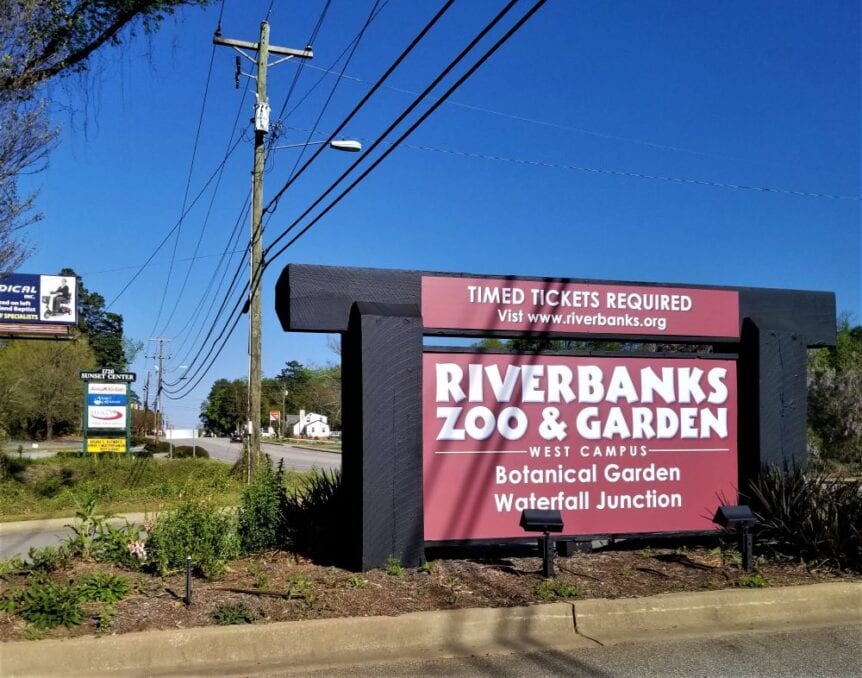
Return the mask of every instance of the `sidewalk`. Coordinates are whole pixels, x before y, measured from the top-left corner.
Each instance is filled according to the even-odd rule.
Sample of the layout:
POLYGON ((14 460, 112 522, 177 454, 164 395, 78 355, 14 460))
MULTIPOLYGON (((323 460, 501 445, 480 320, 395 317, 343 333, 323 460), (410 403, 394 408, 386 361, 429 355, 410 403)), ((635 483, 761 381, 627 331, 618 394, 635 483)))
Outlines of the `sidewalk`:
POLYGON ((3 676, 64 675, 202 675, 233 670, 246 674, 289 668, 294 671, 312 671, 361 662, 393 661, 406 658, 423 659, 578 648, 731 634, 746 631, 762 631, 862 623, 862 583, 854 582, 753 590, 734 589, 696 593, 678 593, 631 599, 599 599, 511 608, 473 609, 412 613, 394 617, 343 618, 227 627, 210 627, 134 633, 100 638, 11 642, 0 645, 3 676))

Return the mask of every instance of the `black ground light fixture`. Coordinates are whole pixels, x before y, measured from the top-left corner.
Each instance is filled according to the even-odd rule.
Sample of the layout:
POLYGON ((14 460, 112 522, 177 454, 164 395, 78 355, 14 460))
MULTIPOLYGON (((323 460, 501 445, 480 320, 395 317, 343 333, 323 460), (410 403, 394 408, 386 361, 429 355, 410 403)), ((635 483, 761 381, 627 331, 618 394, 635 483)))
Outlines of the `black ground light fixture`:
POLYGON ((756 524, 756 520, 749 506, 745 505, 735 505, 733 506, 720 506, 717 510, 712 522, 730 530, 736 530, 739 538, 739 546, 742 556, 744 570, 749 573, 752 569, 753 557, 753 540, 752 527, 756 524))
POLYGON ((520 525, 525 532, 542 532, 544 536, 538 537, 539 547, 543 554, 543 576, 547 578, 554 576, 554 554, 553 543, 549 534, 553 532, 559 533, 563 531, 563 523, 561 512, 557 510, 524 509, 521 514, 520 525))

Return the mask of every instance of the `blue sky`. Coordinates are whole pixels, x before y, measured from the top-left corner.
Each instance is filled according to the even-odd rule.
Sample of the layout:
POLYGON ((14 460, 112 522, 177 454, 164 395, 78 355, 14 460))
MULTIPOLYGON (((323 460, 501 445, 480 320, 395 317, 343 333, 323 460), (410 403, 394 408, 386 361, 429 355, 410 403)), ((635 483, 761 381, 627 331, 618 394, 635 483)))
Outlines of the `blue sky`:
MULTIPOLYGON (((275 375, 287 360, 321 364, 337 359, 322 336, 283 334, 273 310, 273 284, 289 262, 604 279, 834 290, 840 309, 862 322, 860 211, 860 53, 860 10, 858 2, 661 2, 650 0, 611 2, 551 0, 388 159, 268 269, 264 282, 264 374, 275 375)), ((252 97, 233 85, 234 51, 211 44, 221 5, 168 18, 159 32, 98 55, 89 74, 50 85, 54 121, 64 129, 48 170, 29 179, 45 219, 27 234, 37 250, 24 267, 25 272, 52 273, 67 265, 81 274, 87 287, 113 300, 179 219, 187 183, 192 199, 214 172, 252 112, 252 97), (202 116, 201 109, 211 58, 213 66, 202 116)), ((182 222, 171 269, 172 238, 114 305, 132 338, 173 337, 171 377, 181 374, 203 318, 187 323, 198 307, 209 308, 208 284, 239 218, 240 248, 247 242, 248 218, 240 212, 249 191, 252 147, 248 131, 227 160, 216 191, 212 183, 182 222), (188 262, 200 237, 197 261, 188 262), (158 308, 170 273, 162 314, 158 308)), ((315 58, 301 70, 284 119, 279 144, 304 143, 320 115, 315 139, 325 138, 440 6, 438 2, 389 0, 370 25, 340 80, 344 60, 335 62, 366 21, 374 0, 333 0, 314 44, 315 58)), ((479 0, 456 3, 422 45, 343 133, 369 145, 505 3, 479 0)), ((269 244, 358 156, 326 151, 285 194, 263 236, 269 244)), ((165 404, 172 424, 192 425, 213 379, 247 375, 247 324, 244 319, 206 378, 186 398, 165 404)), ((324 6, 323 0, 274 3, 270 17, 272 44, 304 47, 324 6)), ((255 41, 270 2, 225 0, 221 31, 228 37, 255 41)), ((270 103, 276 120, 300 64, 294 59, 270 70, 270 103)), ((274 150, 265 179, 268 197, 286 181, 300 151, 274 150)), ((151 362, 141 357, 133 367, 139 374, 138 392, 151 362)), ((236 253, 228 263, 230 275, 240 260, 236 253)))

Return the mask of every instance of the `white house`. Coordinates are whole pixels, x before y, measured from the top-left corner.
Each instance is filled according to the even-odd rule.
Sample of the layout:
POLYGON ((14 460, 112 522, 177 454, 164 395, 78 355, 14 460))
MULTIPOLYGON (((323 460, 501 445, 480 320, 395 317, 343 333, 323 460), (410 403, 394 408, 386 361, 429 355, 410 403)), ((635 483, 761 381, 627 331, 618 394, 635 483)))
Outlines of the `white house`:
POLYGON ((305 410, 300 410, 298 420, 292 427, 292 433, 294 437, 298 437, 303 436, 309 438, 328 438, 330 435, 330 429, 327 416, 314 413, 306 413, 305 410))

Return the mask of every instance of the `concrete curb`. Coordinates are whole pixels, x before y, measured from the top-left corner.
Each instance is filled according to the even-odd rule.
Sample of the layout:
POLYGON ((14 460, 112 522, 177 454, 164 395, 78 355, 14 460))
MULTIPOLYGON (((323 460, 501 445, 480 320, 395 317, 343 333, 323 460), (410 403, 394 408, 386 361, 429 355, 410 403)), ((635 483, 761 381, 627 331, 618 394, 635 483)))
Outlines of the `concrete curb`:
POLYGON ((245 675, 268 669, 306 671, 349 664, 411 658, 420 659, 582 648, 608 644, 713 635, 753 629, 761 630, 805 626, 862 623, 862 582, 833 583, 760 590, 729 590, 694 593, 666 594, 640 599, 607 600, 603 599, 510 608, 473 609, 412 613, 396 617, 343 618, 228 627, 210 627, 125 634, 101 638, 9 642, 0 645, 0 671, 4 676, 65 675, 204 675, 235 670, 245 675))
POLYGON ((608 600, 604 599, 575 602, 576 633, 606 645, 671 637, 677 638, 741 632, 748 630, 776 630, 783 627, 824 626, 839 622, 862 623, 862 582, 830 583, 763 589, 732 589, 694 593, 671 593, 642 598, 608 600))
POLYGON ((208 674, 207 667, 222 673, 231 665, 248 672, 283 663, 292 669, 318 667, 366 661, 383 661, 407 657, 422 658, 533 651, 551 647, 575 648, 595 645, 575 634, 572 606, 566 602, 528 607, 473 609, 412 613, 396 617, 345 618, 227 627, 208 627, 180 630, 133 633, 103 638, 12 642, 2 645, 2 674, 7 677, 41 675, 97 675, 121 672, 125 675, 148 675, 185 673, 208 674))
MULTIPOLYGON (((74 515, 70 516, 47 519, 17 521, 0 523, 0 536, 25 532, 53 531, 61 529, 69 525, 75 525, 79 522, 74 515)), ((110 524, 121 525, 126 522, 139 524, 143 523, 147 515, 152 516, 157 512, 143 513, 133 513, 127 512, 112 516, 109 520, 110 524)))

